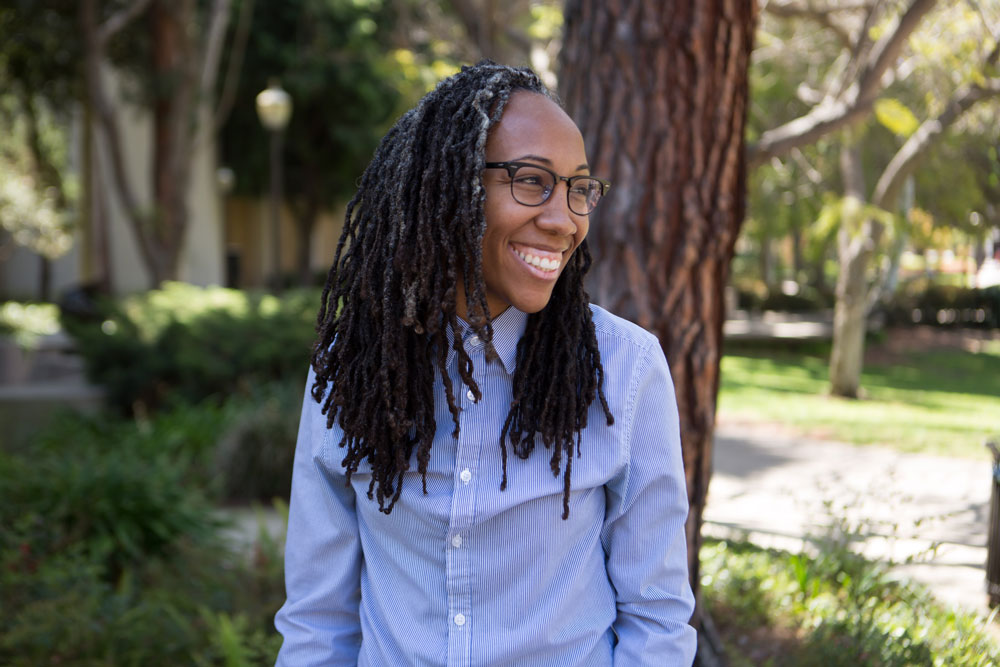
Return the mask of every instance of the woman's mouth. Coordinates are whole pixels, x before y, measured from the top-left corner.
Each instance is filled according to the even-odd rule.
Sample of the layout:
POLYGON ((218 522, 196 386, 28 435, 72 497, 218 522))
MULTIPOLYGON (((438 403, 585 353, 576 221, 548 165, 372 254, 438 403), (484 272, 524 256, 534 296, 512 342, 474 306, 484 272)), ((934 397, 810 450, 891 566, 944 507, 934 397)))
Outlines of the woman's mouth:
POLYGON ((535 273, 544 278, 549 278, 557 276, 562 263, 562 253, 554 251, 535 248, 527 246, 510 246, 516 256, 535 273))

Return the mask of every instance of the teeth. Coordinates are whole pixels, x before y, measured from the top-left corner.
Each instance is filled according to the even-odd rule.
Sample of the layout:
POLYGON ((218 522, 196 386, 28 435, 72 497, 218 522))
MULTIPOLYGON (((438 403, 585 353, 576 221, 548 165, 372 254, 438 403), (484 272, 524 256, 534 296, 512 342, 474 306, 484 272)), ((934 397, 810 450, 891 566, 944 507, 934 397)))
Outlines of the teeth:
POLYGON ((544 271, 552 271, 558 269, 560 265, 560 261, 546 258, 541 258, 537 256, 519 251, 516 251, 518 255, 523 261, 544 271))

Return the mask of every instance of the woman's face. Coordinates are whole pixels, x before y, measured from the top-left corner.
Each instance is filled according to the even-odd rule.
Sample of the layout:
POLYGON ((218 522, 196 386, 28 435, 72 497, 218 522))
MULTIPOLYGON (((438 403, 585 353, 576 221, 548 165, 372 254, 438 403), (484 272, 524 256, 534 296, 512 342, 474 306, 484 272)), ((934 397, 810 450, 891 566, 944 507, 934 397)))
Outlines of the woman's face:
MULTIPOLYGON (((588 217, 573 213, 567 205, 567 183, 559 180, 548 200, 540 206, 527 206, 516 202, 511 193, 511 178, 505 169, 488 167, 484 172, 486 226, 482 248, 482 262, 487 301, 491 316, 495 317, 511 305, 524 312, 534 313, 543 309, 549 301, 557 279, 588 232, 588 217)), ((486 162, 525 162, 545 167, 564 177, 589 173, 582 136, 574 122, 557 104, 542 95, 520 90, 510 97, 499 123, 491 130, 486 146, 486 162)))

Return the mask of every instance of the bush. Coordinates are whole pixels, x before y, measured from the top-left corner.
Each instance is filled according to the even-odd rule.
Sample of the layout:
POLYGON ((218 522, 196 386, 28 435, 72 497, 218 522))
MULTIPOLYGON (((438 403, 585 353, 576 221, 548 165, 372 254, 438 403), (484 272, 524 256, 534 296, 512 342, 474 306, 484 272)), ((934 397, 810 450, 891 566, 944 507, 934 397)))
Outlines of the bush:
POLYGON ((940 326, 956 326, 982 328, 1000 328, 1000 285, 982 289, 932 283, 925 279, 916 279, 901 287, 885 307, 890 323, 903 325, 916 323, 940 326))
POLYGON ((105 387, 110 405, 128 415, 162 407, 170 399, 190 402, 248 392, 255 384, 303 375, 314 336, 314 321, 319 299, 315 290, 293 291, 279 297, 222 288, 203 288, 180 283, 166 283, 163 288, 117 301, 102 301, 103 321, 97 321, 63 314, 64 327, 75 337, 91 380, 105 387))
POLYGON ((221 480, 221 497, 228 501, 258 501, 269 503, 275 498, 289 499, 295 445, 303 395, 303 382, 272 383, 256 390, 248 398, 231 401, 227 406, 227 427, 214 454, 214 467, 217 479, 221 480))
POLYGON ((44 303, 24 303, 13 301, 8 301, 0 305, 0 336, 10 336, 21 348, 33 348, 37 343, 38 339, 43 336, 55 333, 58 329, 58 310, 55 305, 44 303))
POLYGON ((229 414, 224 408, 186 406, 141 423, 82 417, 64 417, 36 439, 32 452, 0 454, 0 627, 0 665, 70 664, 77 665, 272 665, 280 639, 272 632, 272 618, 283 598, 281 555, 276 541, 263 539, 252 554, 234 553, 222 537, 222 524, 200 485, 217 485, 210 475, 191 475, 214 455, 211 445, 225 428, 229 414))
POLYGON ((892 580, 884 564, 866 560, 843 546, 827 542, 815 556, 763 549, 744 542, 708 542, 701 551, 703 593, 706 607, 724 634, 733 667, 764 663, 773 665, 910 667, 916 665, 949 665, 976 667, 998 664, 1000 651, 986 633, 982 619, 944 609, 921 587, 892 580), (749 636, 761 636, 764 629, 783 639, 776 653, 748 654, 749 636))
POLYGON ((165 453, 151 458, 137 449, 125 446, 112 451, 95 446, 83 437, 71 441, 71 446, 48 451, 41 449, 28 458, 0 454, 0 527, 0 549, 20 551, 26 565, 31 567, 70 548, 79 549, 96 563, 109 581, 115 581, 123 570, 148 558, 169 556, 173 545, 182 537, 196 539, 210 535, 215 527, 210 520, 210 508, 200 491, 184 486, 185 467, 165 453))
POLYGON ((738 282, 734 280, 733 286, 736 291, 736 306, 740 309, 756 312, 763 311, 794 312, 813 312, 826 310, 834 307, 835 297, 831 292, 818 289, 810 285, 800 285, 798 294, 786 294, 777 289, 769 290, 763 283, 744 280, 738 282))

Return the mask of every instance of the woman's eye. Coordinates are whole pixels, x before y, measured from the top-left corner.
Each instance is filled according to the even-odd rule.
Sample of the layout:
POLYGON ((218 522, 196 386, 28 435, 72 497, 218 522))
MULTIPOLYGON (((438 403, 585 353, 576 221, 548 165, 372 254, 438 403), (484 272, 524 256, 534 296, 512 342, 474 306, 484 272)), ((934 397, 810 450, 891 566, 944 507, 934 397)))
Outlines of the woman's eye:
POLYGON ((542 178, 536 175, 517 175, 514 180, 514 182, 520 185, 541 186, 543 185, 542 178))

